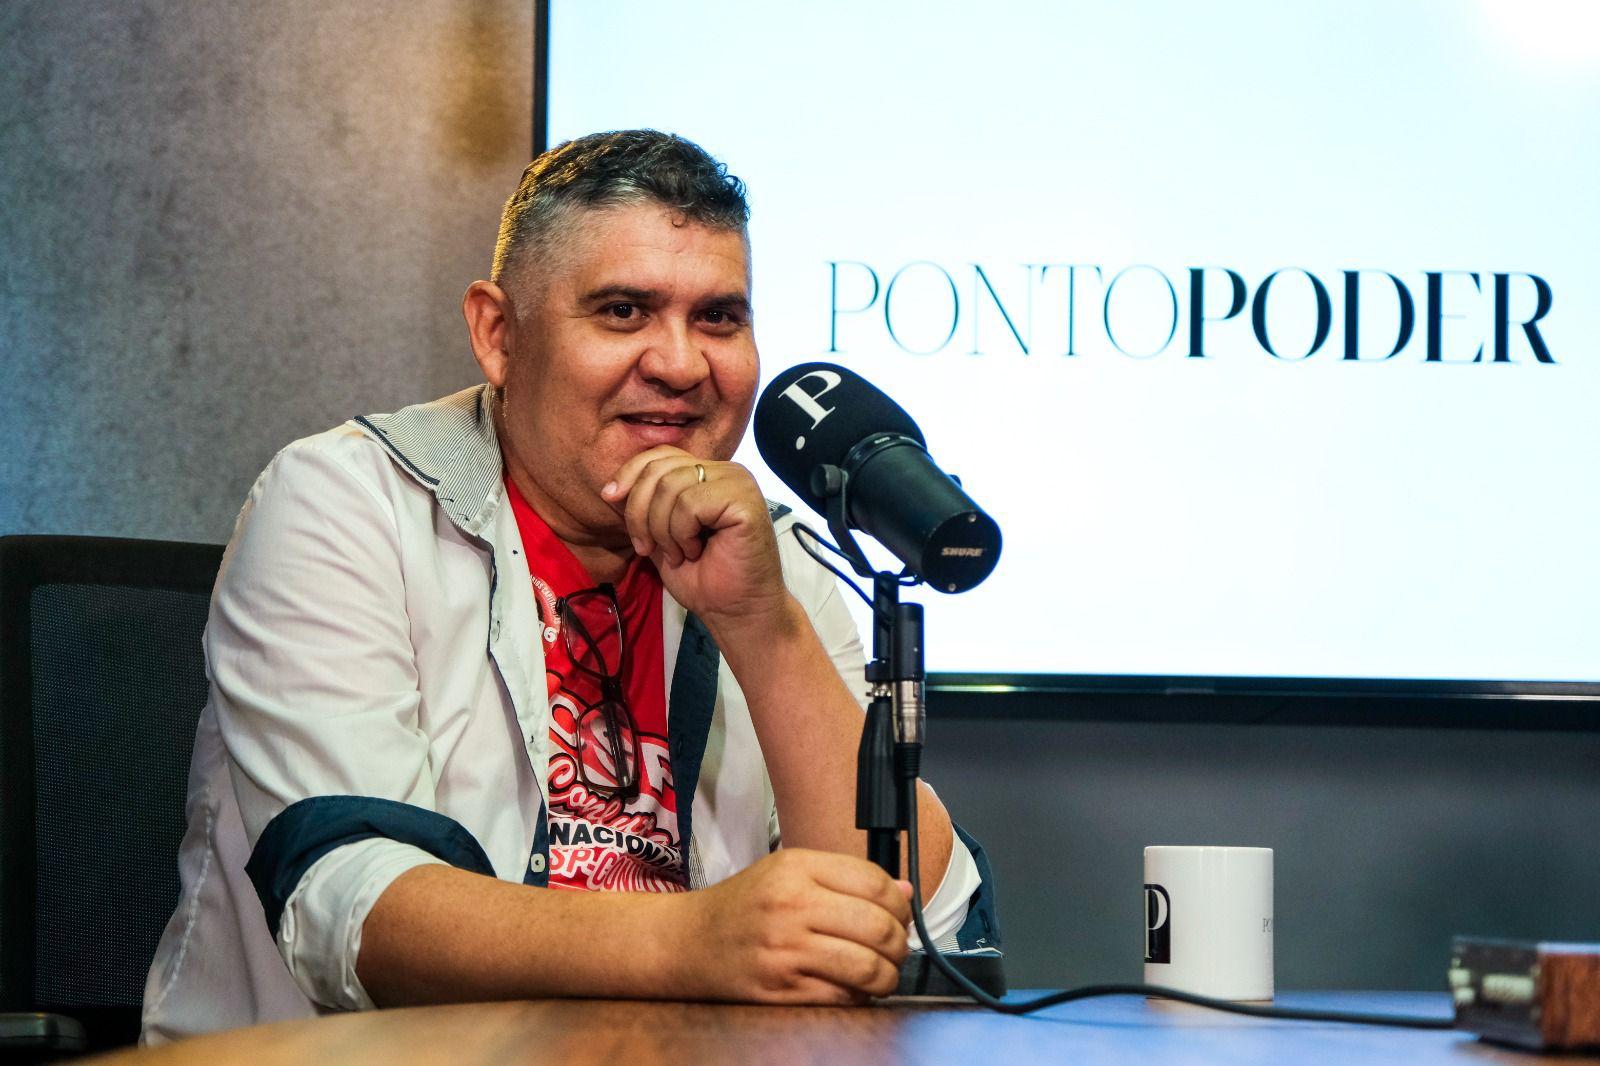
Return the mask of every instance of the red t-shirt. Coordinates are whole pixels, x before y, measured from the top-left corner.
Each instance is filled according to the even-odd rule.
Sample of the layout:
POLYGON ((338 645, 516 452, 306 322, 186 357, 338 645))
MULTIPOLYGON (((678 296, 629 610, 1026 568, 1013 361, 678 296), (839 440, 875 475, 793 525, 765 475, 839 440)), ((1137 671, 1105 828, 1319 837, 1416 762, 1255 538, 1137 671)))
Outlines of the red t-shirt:
MULTIPOLYGON (((655 567, 645 558, 635 558, 615 586, 626 646, 623 691, 638 740, 639 795, 631 800, 592 793, 578 773, 577 728, 582 709, 601 700, 600 683, 572 666, 557 612, 558 599, 598 584, 526 501, 507 476, 505 485, 522 540, 539 610, 551 713, 551 753, 548 778, 549 884, 553 887, 598 890, 683 891, 687 888, 668 747, 662 623, 662 585, 655 567)), ((606 771, 591 757, 584 767, 592 780, 606 771)))

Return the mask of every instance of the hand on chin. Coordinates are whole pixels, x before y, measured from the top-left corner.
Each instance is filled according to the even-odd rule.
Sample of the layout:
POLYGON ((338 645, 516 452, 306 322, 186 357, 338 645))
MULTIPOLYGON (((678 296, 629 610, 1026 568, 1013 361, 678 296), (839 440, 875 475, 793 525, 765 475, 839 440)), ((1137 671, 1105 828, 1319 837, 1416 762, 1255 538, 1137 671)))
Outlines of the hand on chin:
POLYGON ((662 444, 639 453, 625 463, 600 496, 621 515, 635 551, 652 559, 669 594, 715 629, 723 623, 756 623, 779 617, 788 602, 774 534, 763 495, 749 471, 737 463, 700 459, 679 447, 662 444))

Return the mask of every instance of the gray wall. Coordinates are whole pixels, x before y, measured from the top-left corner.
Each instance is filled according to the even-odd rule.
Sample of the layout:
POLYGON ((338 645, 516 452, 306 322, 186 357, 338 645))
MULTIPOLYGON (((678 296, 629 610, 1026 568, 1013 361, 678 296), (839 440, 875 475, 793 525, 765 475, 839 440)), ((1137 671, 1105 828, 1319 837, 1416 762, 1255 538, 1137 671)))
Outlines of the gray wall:
MULTIPOLYGON (((486 270, 499 207, 514 185, 529 150, 531 4, 488 0, 97 3, 86 0, 8 0, 0 9, 0 533, 63 532, 222 542, 252 478, 281 444, 364 411, 386 410, 475 381, 456 306, 462 289, 486 270)), ((1014 983, 1035 986, 1138 975, 1140 847, 1153 842, 1253 843, 1277 848, 1280 981, 1286 986, 1436 987, 1450 931, 1600 937, 1593 827, 1600 818, 1600 735, 978 720, 935 722, 929 772, 954 810, 989 846, 999 873, 1014 983)))
POLYGON ((0 533, 49 532, 223 541, 254 477, 280 445, 358 414, 431 398, 477 381, 458 310, 462 290, 487 271, 499 213, 530 153, 532 5, 505 0, 213 3, 194 1, 9 0, 0 6, 0 522, 0 533))

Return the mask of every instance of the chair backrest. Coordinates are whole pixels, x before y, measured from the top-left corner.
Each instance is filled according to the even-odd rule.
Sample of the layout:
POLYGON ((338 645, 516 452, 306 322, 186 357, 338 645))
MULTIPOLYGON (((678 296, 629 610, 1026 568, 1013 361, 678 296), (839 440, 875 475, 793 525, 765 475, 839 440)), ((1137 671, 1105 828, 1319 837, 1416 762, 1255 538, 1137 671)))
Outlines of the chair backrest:
POLYGON ((0 537, 0 916, 0 1010, 57 1010, 135 1034, 146 972, 179 893, 176 857, 185 824, 186 780, 196 724, 207 695, 201 637, 223 548, 211 545, 78 537, 0 537))

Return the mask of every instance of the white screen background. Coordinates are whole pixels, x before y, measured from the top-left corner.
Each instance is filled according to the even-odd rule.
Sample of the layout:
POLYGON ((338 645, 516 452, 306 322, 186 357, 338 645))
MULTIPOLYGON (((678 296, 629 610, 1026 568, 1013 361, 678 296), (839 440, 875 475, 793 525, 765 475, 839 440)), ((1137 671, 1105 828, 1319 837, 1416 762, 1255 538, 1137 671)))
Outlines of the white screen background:
MULTIPOLYGON (((953 672, 1573 680, 1600 679, 1600 509, 1592 472, 1600 449, 1600 9, 1586 3, 942 3, 668 4, 558 0, 551 6, 550 142, 601 129, 647 126, 682 133, 725 161, 750 187, 757 329, 765 380, 792 363, 823 357, 854 368, 896 398, 922 426, 932 453, 1000 523, 1006 541, 998 570, 978 589, 954 598, 926 591, 929 669, 953 672), (912 355, 888 337, 881 299, 863 313, 830 315, 832 263, 868 263, 881 282, 914 261, 934 262, 957 282, 961 317, 947 346, 912 355), (1329 287, 1332 331, 1320 351, 1298 362, 1263 352, 1244 313, 1206 326, 1204 359, 1188 358, 1189 267, 1232 268, 1245 278, 1248 300, 1276 269, 1267 322, 1274 347, 1292 357, 1309 347, 1316 314, 1306 270, 1329 287), (1539 329, 1556 363, 1538 363, 1517 323, 1533 311, 1533 283, 1512 276, 1509 362, 1493 362, 1493 273, 1537 273, 1554 293, 1539 329), (1416 299, 1415 333, 1392 359, 1398 303, 1381 274, 1363 275, 1360 361, 1344 360, 1342 270, 1393 272, 1416 299), (1443 278, 1442 362, 1425 361, 1426 271, 1479 271, 1443 278), (1068 356, 1064 264, 1098 265, 1105 281, 1129 266, 1106 313, 1103 284, 1080 268, 1072 355, 1068 356), (978 263, 1030 348, 1025 355, 974 275, 978 263)), ((892 321, 906 348, 934 349, 951 325, 950 287, 932 268, 915 267, 896 284, 892 321)), ((838 306, 865 303, 872 284, 862 267, 837 267, 838 306)), ((791 499, 748 442, 740 455, 775 499, 791 499)), ((1228 310, 1226 276, 1208 271, 1207 314, 1228 310)))

